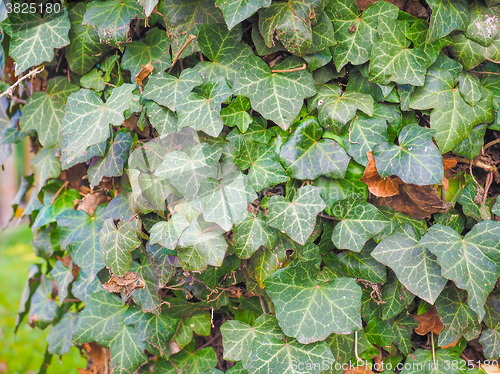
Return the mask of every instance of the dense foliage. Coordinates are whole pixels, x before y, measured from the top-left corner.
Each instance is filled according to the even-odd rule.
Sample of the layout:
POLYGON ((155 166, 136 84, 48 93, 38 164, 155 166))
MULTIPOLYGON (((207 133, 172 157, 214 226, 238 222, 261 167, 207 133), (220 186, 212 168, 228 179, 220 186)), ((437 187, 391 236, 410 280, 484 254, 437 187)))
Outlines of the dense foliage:
POLYGON ((496 285, 500 272, 499 174, 497 169, 500 93, 500 1, 439 0, 378 2, 346 0, 97 0, 57 2, 48 1, 1 3, 2 57, 0 165, 16 143, 28 137, 35 155, 31 162, 34 175, 26 177, 14 202, 13 222, 28 216, 34 235, 33 245, 42 262, 32 266, 19 309, 18 324, 25 319, 33 326, 49 329, 46 362, 77 344, 89 358, 88 374, 110 372, 209 373, 371 373, 369 365, 375 364, 386 373, 479 373, 478 365, 500 356, 500 291, 496 285), (346 371, 349 361, 362 367, 346 371))

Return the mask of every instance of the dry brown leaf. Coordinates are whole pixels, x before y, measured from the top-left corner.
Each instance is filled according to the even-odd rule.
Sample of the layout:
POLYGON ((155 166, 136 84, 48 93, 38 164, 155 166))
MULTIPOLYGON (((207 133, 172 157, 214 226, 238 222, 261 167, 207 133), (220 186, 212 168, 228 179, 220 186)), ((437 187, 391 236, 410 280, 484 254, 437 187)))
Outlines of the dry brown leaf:
POLYGON ((87 367, 86 369, 78 369, 79 374, 109 374, 110 372, 109 364, 110 356, 110 352, 108 349, 101 346, 95 342, 89 343, 83 343, 83 348, 86 352, 88 356, 87 367))
POLYGON ((500 374, 500 369, 498 365, 492 364, 481 364, 481 367, 486 373, 491 374, 500 374))
POLYGON ((426 312, 420 315, 416 315, 418 314, 414 312, 413 316, 420 325, 413 330, 419 335, 425 335, 429 332, 432 332, 438 335, 443 330, 443 325, 438 315, 437 310, 435 306, 431 306, 426 312))
POLYGON ((102 191, 100 190, 85 195, 80 202, 77 209, 82 210, 89 214, 89 215, 93 216, 95 211, 99 205, 107 202, 111 199, 102 191))
POLYGON ((454 347, 456 346, 456 345, 460 340, 461 339, 457 339, 456 341, 448 345, 441 347, 443 349, 454 347))
POLYGON ((452 168, 456 166, 457 164, 457 159, 455 158, 443 158, 443 164, 444 170, 447 170, 452 168))
POLYGON ((84 163, 80 163, 68 169, 62 171, 62 172, 58 178, 68 183, 68 188, 77 190, 81 193, 89 193, 90 191, 85 180, 87 177, 87 168, 84 163))
POLYGON ((375 374, 374 372, 370 370, 368 366, 364 365, 363 366, 355 367, 344 370, 342 374, 375 374))
POLYGON ((398 176, 392 176, 381 178, 376 168, 375 160, 370 150, 367 154, 368 160, 368 164, 360 180, 365 183, 368 187, 369 191, 374 195, 378 197, 389 197, 394 196, 399 194, 399 186, 404 183, 398 176))
POLYGON ((118 293, 122 295, 128 296, 136 289, 145 288, 145 282, 140 278, 139 274, 127 271, 123 277, 118 277, 114 274, 112 274, 111 279, 107 282, 103 284, 103 287, 106 291, 111 292, 118 293))
POLYGON ((137 74, 135 78, 137 83, 138 84, 142 86, 142 81, 145 79, 153 72, 154 68, 152 64, 150 63, 146 64, 148 65, 142 65, 142 67, 141 71, 137 74))

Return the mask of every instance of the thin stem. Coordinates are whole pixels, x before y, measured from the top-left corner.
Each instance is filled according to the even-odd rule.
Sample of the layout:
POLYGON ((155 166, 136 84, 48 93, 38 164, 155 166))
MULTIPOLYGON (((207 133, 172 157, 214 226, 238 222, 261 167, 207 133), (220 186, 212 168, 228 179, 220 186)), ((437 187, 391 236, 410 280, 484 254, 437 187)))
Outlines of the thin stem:
POLYGON ((431 334, 431 342, 432 350, 433 362, 435 366, 436 364, 436 362, 435 349, 433 335, 434 335, 432 331, 431 334))
POLYGON ((170 75, 170 73, 175 65, 180 56, 185 49, 196 37, 195 35, 190 34, 188 38, 184 44, 181 48, 176 55, 168 72, 170 75))
POLYGON ((355 348, 354 346, 355 350, 355 357, 357 361, 364 361, 359 357, 358 350, 358 333, 359 332, 355 331, 355 348))
POLYGON ((500 73, 496 72, 480 71, 471 71, 478 74, 483 74, 496 75, 500 75, 500 73))
POLYGON ((308 67, 307 66, 305 63, 300 67, 291 69, 279 70, 271 70, 272 73, 284 73, 298 71, 304 70, 308 67))
POLYGON ((496 144, 500 143, 500 138, 495 140, 494 140, 488 143, 483 147, 483 151, 496 144))
POLYGON ((0 98, 6 96, 12 97, 12 94, 16 87, 23 81, 29 78, 33 77, 43 71, 45 67, 41 65, 41 67, 35 69, 30 72, 26 75, 19 79, 4 92, 0 94, 0 98))

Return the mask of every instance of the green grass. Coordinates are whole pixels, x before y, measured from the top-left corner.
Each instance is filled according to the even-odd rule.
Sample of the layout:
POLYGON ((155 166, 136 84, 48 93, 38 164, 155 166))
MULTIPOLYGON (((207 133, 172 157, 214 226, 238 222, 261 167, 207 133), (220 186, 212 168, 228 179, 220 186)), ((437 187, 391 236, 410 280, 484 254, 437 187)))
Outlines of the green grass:
MULTIPOLYGON (((30 328, 24 320, 18 332, 14 335, 14 326, 20 298, 28 273, 29 268, 32 263, 42 261, 35 256, 31 243, 31 230, 26 226, 0 232, 0 373, 18 374, 37 373, 41 365, 47 344, 45 339, 50 327, 43 331, 30 328)), ((85 368, 86 362, 80 355, 77 348, 73 347, 70 351, 61 357, 62 363, 57 357, 53 357, 51 365, 47 372, 51 374, 60 374, 77 373, 77 367, 85 368)))

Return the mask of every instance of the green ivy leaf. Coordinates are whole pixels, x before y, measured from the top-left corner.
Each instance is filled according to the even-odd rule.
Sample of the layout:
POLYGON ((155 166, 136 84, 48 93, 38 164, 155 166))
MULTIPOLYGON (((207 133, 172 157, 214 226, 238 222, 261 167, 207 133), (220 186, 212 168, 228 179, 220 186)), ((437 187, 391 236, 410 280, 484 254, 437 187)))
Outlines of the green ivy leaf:
POLYGON ((280 159, 285 168, 287 173, 292 177, 298 179, 314 179, 322 175, 334 178, 344 178, 350 158, 339 144, 335 141, 331 139, 321 139, 323 134, 323 130, 315 118, 310 117, 303 120, 284 144, 280 147, 280 159))
POLYGON ((101 59, 104 54, 108 51, 109 47, 100 43, 99 36, 93 26, 83 25, 83 18, 86 11, 86 4, 81 1, 69 9, 68 15, 71 22, 71 28, 69 32, 70 43, 66 50, 66 57, 70 69, 78 74, 83 75, 89 72, 96 63, 101 59))
POLYGON ((234 101, 226 107, 222 109, 220 113, 225 125, 229 127, 233 127, 237 126, 242 133, 246 132, 249 126, 253 121, 252 117, 246 112, 251 109, 250 101, 246 98, 244 96, 238 95, 234 101))
POLYGON ((400 133, 398 139, 400 144, 396 145, 389 143, 382 143, 376 146, 373 150, 373 154, 378 172, 382 178, 392 175, 396 175, 404 181, 402 182, 420 185, 441 184, 444 173, 441 154, 438 148, 434 144, 432 140, 433 132, 428 129, 415 124, 411 124, 403 128, 400 133))
POLYGON ((458 156, 465 157, 470 160, 474 159, 480 152, 483 145, 483 141, 487 126, 486 124, 481 124, 474 127, 471 131, 468 137, 459 143, 453 148, 452 152, 458 156))
POLYGON ((395 273, 401 283, 412 293, 432 304, 444 288, 446 281, 441 275, 442 270, 435 258, 429 251, 419 244, 418 238, 413 229, 408 223, 403 226, 395 230, 394 233, 384 238, 372 252, 372 256, 378 261, 391 268, 395 273))
POLYGON ((421 110, 434 108, 430 116, 430 126, 435 131, 434 138, 441 152, 445 153, 451 150, 459 143, 467 137, 474 126, 481 123, 488 123, 494 120, 492 109, 492 95, 490 91, 483 88, 482 92, 483 98, 473 107, 466 103, 456 86, 456 82, 462 68, 460 64, 441 54, 440 56, 427 72, 425 85, 415 91, 409 104, 410 108, 421 110))
POLYGON ((71 342, 73 331, 75 327, 77 322, 78 314, 71 312, 67 312, 63 317, 63 318, 52 327, 46 338, 48 345, 48 351, 52 354, 56 354, 60 356, 69 351, 71 347, 71 342))
POLYGON ((466 30, 469 19, 469 12, 466 0, 429 0, 428 3, 432 10, 432 14, 430 22, 429 35, 429 41, 434 41, 447 35, 456 30, 466 30))
POLYGON ((486 359, 496 360, 500 355, 500 333, 495 329, 486 329, 482 331, 481 336, 479 340, 483 348, 486 359))
POLYGON ((289 336, 295 337, 300 343, 307 344, 323 340, 332 333, 345 334, 361 328, 361 318, 359 312, 361 304, 361 290, 353 278, 339 278, 326 283, 317 281, 314 277, 320 265, 315 261, 307 261, 279 270, 266 279, 265 284, 267 293, 271 298, 276 308, 276 317, 284 333, 289 336))
POLYGON ((211 329, 211 319, 209 313, 199 313, 192 316, 188 318, 183 319, 178 323, 177 328, 175 335, 173 339, 179 346, 182 350, 186 346, 192 341, 193 337, 193 332, 200 336, 209 336, 211 329))
POLYGON ((45 147, 39 150, 30 162, 30 165, 34 172, 36 177, 37 183, 37 192, 39 192, 44 186, 48 179, 57 178, 61 173, 61 165, 60 161, 58 157, 59 152, 59 148, 52 146, 48 147, 45 147))
POLYGON ((72 272, 72 262, 69 263, 71 264, 70 268, 66 267, 60 260, 57 260, 56 264, 51 271, 48 276, 48 277, 56 283, 58 291, 58 296, 61 303, 65 299, 68 294, 68 287, 74 279, 72 272))
POLYGON ((245 212, 244 219, 233 227, 233 249, 237 256, 243 259, 248 259, 262 246, 269 248, 273 246, 276 239, 276 232, 268 226, 262 214, 255 216, 248 212, 245 212))
POLYGON ((160 0, 138 0, 139 4, 143 6, 144 10, 144 13, 146 17, 150 17, 153 11, 157 5, 159 1, 160 0))
POLYGON ((364 201, 357 195, 351 195, 347 198, 336 202, 331 209, 332 214, 341 221, 335 227, 331 238, 334 245, 340 249, 348 249, 355 252, 360 252, 367 240, 371 238, 385 228, 388 223, 388 221, 378 210, 375 206, 364 201))
POLYGON ((372 240, 366 243, 361 252, 358 253, 350 251, 344 251, 338 254, 337 257, 344 272, 350 277, 362 279, 375 283, 386 283, 386 268, 374 259, 370 254, 373 249, 376 245, 372 240))
POLYGON ((159 295, 159 291, 160 283, 152 261, 144 255, 141 260, 141 265, 134 261, 132 263, 130 267, 131 272, 138 273, 145 284, 144 288, 139 288, 132 291, 131 296, 136 304, 142 307, 142 310, 146 313, 152 313, 157 314, 160 312, 160 308, 162 301, 159 295))
POLYGON ((62 151, 66 154, 67 160, 71 160, 85 153, 86 149, 91 146, 107 140, 110 135, 110 125, 119 126, 124 119, 123 112, 129 108, 134 96, 131 91, 136 87, 132 84, 125 84, 117 88, 114 88, 105 104, 95 92, 84 89, 70 95, 67 101, 65 112, 61 125, 61 131, 64 137, 65 149, 62 151))
POLYGON ((353 193, 368 198, 368 190, 366 184, 358 180, 342 179, 334 179, 323 177, 321 177, 313 181, 313 186, 320 188, 320 195, 326 204, 325 212, 332 216, 333 214, 331 209, 337 201, 345 199, 353 193))
POLYGON ((102 249, 102 258, 105 265, 110 268, 113 273, 119 277, 122 277, 130 267, 132 260, 131 252, 142 244, 141 243, 133 229, 131 222, 127 221, 122 221, 115 223, 113 218, 108 218, 103 223, 103 225, 99 233, 99 242, 102 249))
POLYGON ((420 243, 436 255, 441 266, 441 271, 443 276, 454 281, 458 287, 467 290, 469 294, 468 304, 478 315, 481 321, 485 314, 484 306, 487 296, 491 291, 499 275, 500 223, 487 220, 474 225, 470 231, 463 237, 450 227, 436 224, 430 227, 426 235, 421 239, 420 243))
POLYGON ((178 78, 172 75, 165 73, 159 73, 151 75, 144 89, 143 97, 147 99, 153 100, 159 104, 165 106, 174 112, 180 104, 186 101, 193 88, 202 84, 203 81, 199 73, 191 69, 184 69, 178 78))
POLYGON ((190 223, 186 218, 185 214, 179 213, 172 216, 169 221, 161 221, 157 223, 151 228, 150 233, 150 238, 149 243, 153 244, 157 243, 166 248, 173 250, 177 245, 178 241, 180 237, 187 227, 189 227, 190 223))
POLYGON ((282 196, 276 195, 272 196, 268 204, 268 209, 267 222, 269 226, 276 228, 285 233, 292 239, 298 243, 304 245, 314 230, 316 215, 324 209, 326 205, 320 197, 318 188, 311 186, 304 186, 297 190, 292 201, 282 196))
POLYGON ((70 43, 68 35, 71 26, 66 7, 60 7, 63 9, 59 13, 54 12, 48 13, 43 19, 37 12, 11 12, 8 18, 2 22, 1 26, 6 33, 10 35, 9 54, 16 63, 16 75, 19 75, 27 69, 47 61, 48 62, 54 58, 54 49, 64 47, 70 43))
POLYGON ((467 365, 465 361, 461 360, 458 353, 448 349, 436 350, 434 356, 431 350, 418 349, 412 353, 414 354, 407 357, 406 365, 401 373, 404 374, 465 374, 467 365), (449 363, 456 363, 455 367, 449 363))
POLYGON ((148 357, 144 354, 145 344, 140 338, 141 336, 137 328, 121 323, 121 327, 119 331, 111 342, 109 346, 111 356, 110 363, 110 368, 113 373, 132 373, 136 370, 143 364, 148 361, 148 357))
POLYGON ((186 373, 201 374, 210 373, 211 368, 217 365, 217 356, 213 347, 205 347, 194 351, 188 350, 183 350, 170 358, 168 362, 164 361, 157 365, 158 372, 175 374, 179 371, 186 373))
POLYGON ((326 6, 325 11, 332 21, 336 38, 339 43, 332 50, 333 60, 338 72, 348 63, 355 65, 359 65, 367 62, 370 58, 371 50, 379 34, 378 31, 379 24, 385 24, 397 18, 399 9, 392 4, 385 2, 377 2, 369 6, 366 10, 359 14, 359 9, 354 0, 345 1, 343 0, 333 0, 326 6))
POLYGON ((141 7, 136 0, 124 0, 120 2, 107 0, 105 1, 94 1, 87 4, 85 14, 83 18, 83 24, 96 27, 99 38, 106 43, 110 45, 117 46, 127 41, 128 36, 130 29, 130 21, 142 13, 141 7))
POLYGON ((51 299, 52 289, 52 283, 46 276, 42 274, 39 285, 32 297, 29 313, 29 320, 32 321, 35 325, 41 329, 45 329, 53 321, 56 316, 58 308, 57 304, 51 299))
POLYGON ((216 6, 221 9, 226 23, 228 28, 231 29, 236 25, 248 18, 261 8, 265 8, 271 6, 271 0, 238 0, 234 1, 222 0, 215 0, 216 6))
POLYGON ((169 109, 160 105, 152 101, 146 102, 146 112, 149 120, 152 125, 157 131, 161 139, 177 131, 178 130, 177 119, 176 114, 169 109))
MULTIPOLYGON (((425 220, 421 219, 413 219, 404 213, 396 212, 391 208, 384 206, 380 206, 379 210, 386 218, 390 220, 389 225, 377 235, 374 239, 376 242, 380 242, 382 239, 391 234, 399 227, 403 227, 406 223, 407 224, 411 225, 416 234, 420 237, 426 233, 427 229, 427 224, 425 220)), ((437 214, 433 216, 436 218, 437 214)))
POLYGON ((477 314, 467 305, 462 300, 466 299, 466 293, 452 286, 445 289, 436 300, 436 305, 439 317, 442 322, 444 327, 439 335, 438 346, 446 346, 455 342, 463 336, 469 341, 478 338, 481 329, 478 320, 477 314))
POLYGON ((409 292, 400 282, 396 276, 391 272, 388 278, 389 278, 388 282, 383 286, 381 291, 382 295, 381 299, 386 303, 381 304, 381 308, 382 312, 381 317, 382 320, 388 320, 398 315, 406 308, 407 308, 414 299, 414 295, 409 292))
MULTIPOLYGON (((289 72, 277 72, 273 73, 266 63, 256 56, 249 56, 242 64, 240 74, 237 79, 233 88, 233 93, 243 95, 249 98, 254 109, 267 119, 272 121, 279 125, 282 129, 287 129, 299 113, 305 98, 313 96, 316 92, 316 88, 311 74, 308 70, 304 70, 289 72)), ((301 60, 296 57, 289 57, 274 66, 274 70, 286 70, 301 67, 301 60)))
POLYGON ((73 93, 78 91, 79 87, 70 83, 66 77, 57 77, 48 81, 46 92, 39 91, 34 93, 28 100, 23 109, 23 114, 20 119, 20 123, 21 130, 27 132, 34 129, 37 132, 40 143, 44 146, 61 145, 62 137, 60 129, 67 98, 73 93))
POLYGON ((414 329, 419 325, 417 321, 410 315, 403 315, 396 319, 393 325, 393 331, 396 337, 394 343, 403 354, 409 355, 413 349, 411 342, 411 336, 414 329))
POLYGON ((136 41, 127 44, 122 60, 121 67, 130 71, 132 78, 136 77, 141 70, 143 65, 151 63, 157 72, 162 72, 172 65, 169 49, 170 43, 170 38, 166 35, 164 31, 157 28, 153 28, 147 34, 144 42, 136 41))
POLYGON ((61 249, 67 249, 72 259, 85 273, 92 281, 97 273, 105 266, 101 256, 101 249, 99 243, 99 233, 104 221, 103 212, 104 208, 101 206, 96 209, 93 217, 82 210, 73 210, 69 209, 64 211, 56 217, 57 223, 61 230, 61 249))
POLYGON ((396 338, 394 334, 390 323, 386 321, 382 321, 378 316, 369 320, 365 329, 365 335, 371 343, 382 347, 390 345, 396 338))

